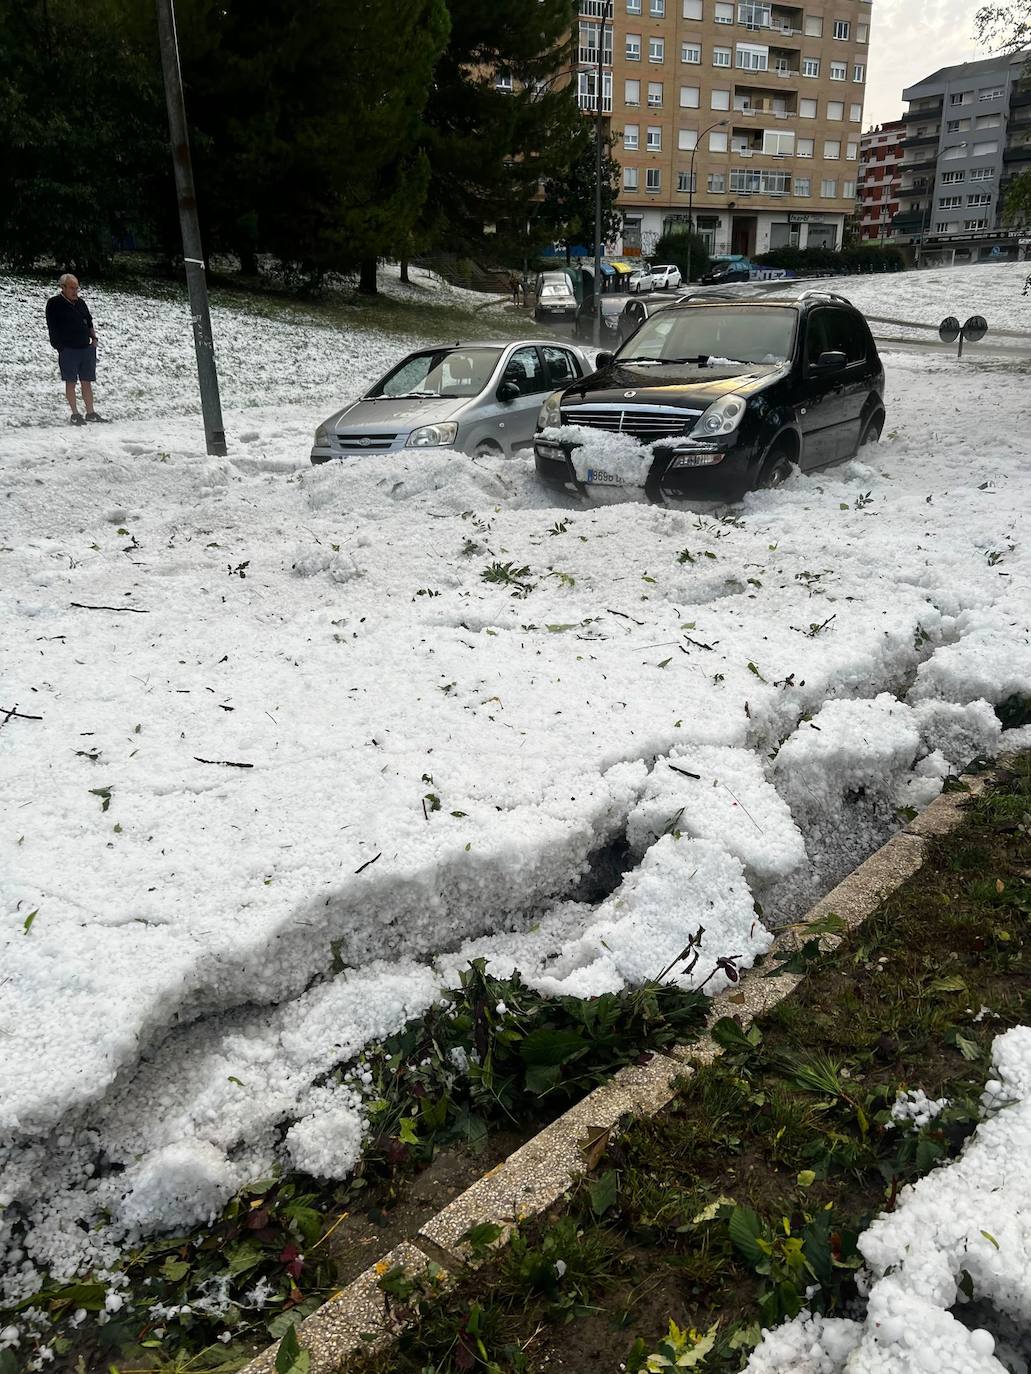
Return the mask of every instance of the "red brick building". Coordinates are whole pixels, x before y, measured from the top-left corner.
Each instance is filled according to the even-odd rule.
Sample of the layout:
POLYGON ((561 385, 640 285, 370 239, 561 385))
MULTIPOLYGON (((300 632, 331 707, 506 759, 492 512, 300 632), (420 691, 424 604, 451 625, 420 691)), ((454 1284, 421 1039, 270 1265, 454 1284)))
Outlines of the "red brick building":
POLYGON ((892 218, 900 209, 899 200, 902 154, 900 143, 905 125, 903 120, 885 123, 861 134, 858 194, 859 235, 862 242, 890 242, 893 237, 892 218))

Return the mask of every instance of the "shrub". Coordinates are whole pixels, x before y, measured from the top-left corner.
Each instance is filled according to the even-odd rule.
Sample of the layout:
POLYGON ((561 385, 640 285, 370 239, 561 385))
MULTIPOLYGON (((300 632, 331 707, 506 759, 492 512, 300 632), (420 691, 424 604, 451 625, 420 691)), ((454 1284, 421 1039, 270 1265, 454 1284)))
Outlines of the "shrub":
POLYGON ((651 256, 652 260, 659 263, 671 263, 678 267, 685 282, 689 280, 688 273, 688 258, 690 253, 690 280, 696 280, 708 269, 710 260, 705 241, 697 232, 686 230, 664 233, 658 241, 651 256))

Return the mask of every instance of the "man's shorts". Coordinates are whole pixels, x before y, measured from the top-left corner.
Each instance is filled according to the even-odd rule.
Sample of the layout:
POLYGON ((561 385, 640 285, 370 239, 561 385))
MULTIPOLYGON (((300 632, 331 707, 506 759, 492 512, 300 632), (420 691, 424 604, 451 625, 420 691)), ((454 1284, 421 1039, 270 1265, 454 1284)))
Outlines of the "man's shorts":
POLYGON ((59 366, 61 379, 65 382, 95 382, 96 376, 97 351, 93 345, 85 348, 63 348, 59 350, 59 366))

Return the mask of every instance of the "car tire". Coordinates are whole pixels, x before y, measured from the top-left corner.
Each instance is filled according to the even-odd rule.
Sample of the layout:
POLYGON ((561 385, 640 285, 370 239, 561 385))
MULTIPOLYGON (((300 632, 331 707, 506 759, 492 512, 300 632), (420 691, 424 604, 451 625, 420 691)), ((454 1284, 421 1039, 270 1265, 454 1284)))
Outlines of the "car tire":
POLYGON ((884 425, 885 415, 883 411, 878 411, 869 419, 863 429, 859 445, 860 449, 870 444, 878 442, 884 425))
POLYGON ((778 443, 767 455, 760 470, 755 486, 756 490, 774 489, 783 485, 795 469, 787 448, 783 445, 778 443))
POLYGON ((478 443, 473 452, 473 457, 484 458, 495 458, 504 457, 504 452, 500 445, 491 440, 485 440, 478 443))

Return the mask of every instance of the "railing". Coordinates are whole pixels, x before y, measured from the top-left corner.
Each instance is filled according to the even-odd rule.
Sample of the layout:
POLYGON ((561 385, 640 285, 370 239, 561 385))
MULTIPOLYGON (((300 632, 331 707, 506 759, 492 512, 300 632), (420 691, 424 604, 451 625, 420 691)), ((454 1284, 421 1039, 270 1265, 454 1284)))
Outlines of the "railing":
POLYGON ((607 11, 608 0, 580 0, 579 7, 579 16, 587 18, 596 18, 601 19, 606 17, 607 11))

